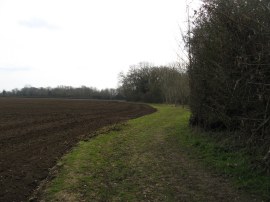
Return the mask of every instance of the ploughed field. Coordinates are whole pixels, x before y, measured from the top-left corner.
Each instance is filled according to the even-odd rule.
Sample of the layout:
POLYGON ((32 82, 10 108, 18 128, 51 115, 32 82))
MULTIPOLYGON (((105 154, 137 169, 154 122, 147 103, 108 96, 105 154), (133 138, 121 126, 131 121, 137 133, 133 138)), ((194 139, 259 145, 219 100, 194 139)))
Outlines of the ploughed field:
POLYGON ((57 160, 68 150, 84 137, 91 136, 92 132, 104 126, 117 123, 125 120, 138 117, 156 111, 151 107, 146 105, 121 102, 105 101, 83 100, 53 99, 22 99, 16 98, 8 99, 2 98, 0 101, 0 201, 26 201, 41 180, 45 179, 48 175, 49 169, 55 165, 57 160))

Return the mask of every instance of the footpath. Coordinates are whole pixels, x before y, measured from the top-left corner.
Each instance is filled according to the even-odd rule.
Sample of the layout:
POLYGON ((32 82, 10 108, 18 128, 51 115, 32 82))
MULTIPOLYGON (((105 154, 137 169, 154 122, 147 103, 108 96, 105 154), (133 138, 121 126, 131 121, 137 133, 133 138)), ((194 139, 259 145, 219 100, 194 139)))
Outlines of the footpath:
POLYGON ((189 152, 181 144, 182 136, 190 132, 188 125, 189 111, 180 107, 176 107, 163 105, 154 105, 158 110, 157 112, 143 117, 131 120, 122 125, 112 127, 110 131, 99 135, 87 141, 82 142, 61 160, 58 165, 60 168, 56 178, 47 184, 45 189, 41 197, 41 201, 156 201, 249 201, 258 201, 248 195, 238 191, 230 182, 220 175, 213 172, 208 168, 195 158, 191 158, 189 152))

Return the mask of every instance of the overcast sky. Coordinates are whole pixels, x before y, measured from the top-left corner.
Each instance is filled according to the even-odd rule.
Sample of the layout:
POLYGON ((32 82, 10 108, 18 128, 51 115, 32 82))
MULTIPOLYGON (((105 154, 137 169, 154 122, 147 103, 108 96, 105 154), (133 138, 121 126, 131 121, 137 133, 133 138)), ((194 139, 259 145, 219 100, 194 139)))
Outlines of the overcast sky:
MULTIPOLYGON (((160 65, 178 61, 177 54, 179 54, 178 44, 181 39, 179 26, 184 29, 186 18, 186 0, 180 0, 0 0, 0 90, 5 89, 21 88, 27 85, 38 87, 65 85, 77 87, 83 85, 100 88, 117 87, 117 77, 120 71, 127 72, 129 66, 144 61, 160 65)), ((195 4, 200 0, 194 0, 195 4)))

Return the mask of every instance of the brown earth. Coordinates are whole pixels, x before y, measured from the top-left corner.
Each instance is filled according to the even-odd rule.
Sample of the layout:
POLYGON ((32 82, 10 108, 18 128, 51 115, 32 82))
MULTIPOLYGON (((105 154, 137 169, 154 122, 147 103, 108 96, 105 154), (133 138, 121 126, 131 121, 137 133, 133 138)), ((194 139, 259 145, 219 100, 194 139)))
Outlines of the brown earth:
POLYGON ((0 201, 10 202, 11 201, 26 201, 41 180, 45 179, 48 175, 49 169, 55 165, 58 159, 81 139, 91 135, 94 131, 104 126, 117 123, 125 120, 138 117, 156 111, 148 105, 136 104, 121 102, 85 100, 43 99, 0 99, 0 100, 0 183, 0 201))

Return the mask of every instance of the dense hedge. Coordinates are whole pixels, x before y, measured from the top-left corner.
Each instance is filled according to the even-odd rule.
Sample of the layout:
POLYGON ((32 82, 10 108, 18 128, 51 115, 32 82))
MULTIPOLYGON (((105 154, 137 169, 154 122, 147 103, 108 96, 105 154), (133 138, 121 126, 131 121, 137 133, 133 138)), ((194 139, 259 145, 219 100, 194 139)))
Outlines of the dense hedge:
MULTIPOLYGON (((239 131, 246 140, 246 144, 252 144, 259 145, 263 148, 265 152, 269 151, 270 135, 270 5, 269 0, 204 0, 204 4, 195 16, 194 25, 188 36, 188 45, 190 53, 190 61, 189 70, 191 94, 190 97, 190 105, 192 113, 191 124, 199 125, 207 129, 223 129, 231 131, 239 131)), ((268 158, 269 154, 264 157, 268 158)))

